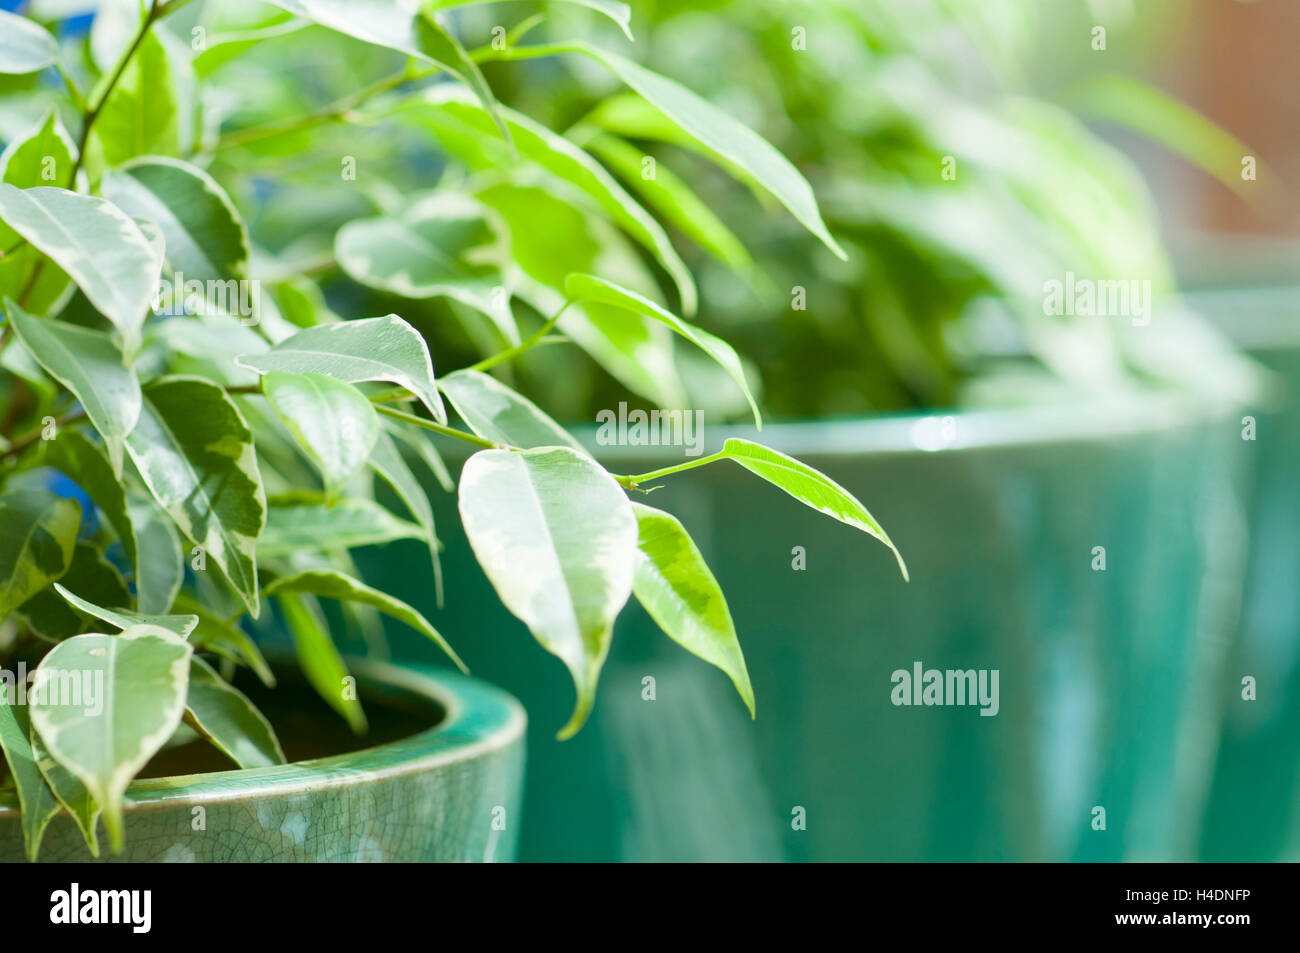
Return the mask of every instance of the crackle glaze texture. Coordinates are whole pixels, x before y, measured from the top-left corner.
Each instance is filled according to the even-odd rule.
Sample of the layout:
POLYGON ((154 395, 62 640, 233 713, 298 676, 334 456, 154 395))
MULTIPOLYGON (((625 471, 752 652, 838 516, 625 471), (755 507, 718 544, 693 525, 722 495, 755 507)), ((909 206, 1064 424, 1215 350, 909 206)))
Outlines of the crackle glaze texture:
MULTIPOLYGON (((524 760, 525 715, 508 694, 474 680, 439 670, 358 662, 352 666, 363 682, 397 688, 430 697, 446 710, 446 718, 433 728, 403 740, 344 755, 270 768, 138 781, 129 789, 125 849, 121 855, 100 859, 120 862, 335 862, 512 861, 517 842, 524 760)), ((71 818, 64 813, 52 820, 41 847, 40 861, 87 861, 92 859, 71 818)), ((0 802, 0 860, 24 859, 18 812, 12 802, 0 802)))

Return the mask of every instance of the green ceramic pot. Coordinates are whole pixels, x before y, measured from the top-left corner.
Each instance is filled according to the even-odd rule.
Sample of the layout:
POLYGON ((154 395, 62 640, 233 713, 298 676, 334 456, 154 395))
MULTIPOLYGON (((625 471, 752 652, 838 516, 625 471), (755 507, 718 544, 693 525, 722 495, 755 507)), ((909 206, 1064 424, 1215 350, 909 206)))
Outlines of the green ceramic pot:
POLYGON ((1247 445, 1253 461, 1248 572, 1240 613, 1240 627, 1221 687, 1226 711, 1211 794, 1206 803, 1201 859, 1216 861, 1300 860, 1300 285, 1284 284, 1201 292, 1190 297, 1194 307, 1211 318, 1242 347, 1277 376, 1277 400, 1249 411, 1256 421, 1256 438, 1247 445), (1243 697, 1243 677, 1256 679, 1254 699, 1243 697))
MULTIPOLYGON (((508 861, 516 857, 524 758, 525 717, 518 703, 504 692, 479 681, 417 665, 397 665, 350 660, 368 708, 385 707, 390 724, 434 723, 426 730, 363 750, 275 767, 137 780, 128 791, 125 851, 113 861, 283 862, 462 861, 508 861)), ((49 826, 39 855, 42 861, 86 861, 92 858, 69 816, 59 815, 49 826)), ((18 813, 12 800, 0 804, 0 860, 24 858, 18 813)))
MULTIPOLYGON (((592 720, 573 741, 554 741, 574 702, 566 673, 499 604, 467 548, 450 495, 439 494, 448 606, 433 617, 478 675, 521 698, 533 722, 521 857, 525 859, 1059 860, 1178 859, 1194 855, 1219 723, 1221 668, 1241 574, 1241 549, 1218 544, 1244 535, 1239 414, 1154 398, 1033 410, 766 427, 760 436, 720 427, 706 434, 708 449, 733 432, 788 451, 824 471, 864 500, 904 551, 913 579, 904 584, 887 549, 864 535, 812 512, 738 467, 722 464, 667 478, 648 501, 681 517, 726 591, 757 694, 758 720, 751 722, 727 679, 664 637, 634 603, 619 620, 592 720), (982 717, 976 707, 895 706, 893 672, 923 669, 999 671, 998 715, 982 717)), ((436 613, 419 563, 390 551, 371 557, 397 595, 436 613)), ((683 457, 669 448, 597 447, 599 457, 619 472, 645 472, 683 457)), ((427 647, 401 638, 398 650, 426 657, 427 647)))

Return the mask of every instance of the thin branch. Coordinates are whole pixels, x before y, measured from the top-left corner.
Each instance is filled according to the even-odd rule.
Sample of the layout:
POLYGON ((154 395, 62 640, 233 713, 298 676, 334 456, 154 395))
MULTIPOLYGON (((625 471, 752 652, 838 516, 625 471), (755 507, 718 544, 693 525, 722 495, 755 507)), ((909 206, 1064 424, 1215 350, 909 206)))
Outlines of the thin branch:
POLYGON ((539 330, 521 343, 482 360, 470 366, 470 370, 484 372, 497 365, 514 358, 542 342, 553 328, 568 308, 578 302, 569 299, 539 330))
POLYGON ((409 68, 377 82, 366 88, 310 113, 262 125, 234 131, 220 137, 211 151, 219 151, 349 118, 349 114, 376 96, 405 84, 429 77, 441 71, 438 67, 413 70, 409 68))
POLYGON ((376 404, 375 410, 384 415, 396 420, 415 425, 439 434, 456 439, 484 449, 495 449, 520 450, 520 448, 499 444, 472 434, 439 424, 433 421, 387 407, 381 404, 376 404))

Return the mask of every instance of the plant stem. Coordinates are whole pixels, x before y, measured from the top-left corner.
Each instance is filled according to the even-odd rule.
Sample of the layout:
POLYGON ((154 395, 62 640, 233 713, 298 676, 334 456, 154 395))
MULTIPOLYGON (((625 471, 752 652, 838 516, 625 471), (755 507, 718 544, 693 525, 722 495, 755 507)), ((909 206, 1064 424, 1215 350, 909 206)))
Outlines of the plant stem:
POLYGON ((459 440, 486 449, 503 449, 516 450, 521 449, 498 444, 472 434, 439 424, 433 421, 377 404, 375 410, 384 415, 397 420, 427 429, 433 432, 459 440))
POLYGON ((544 57, 573 52, 582 52, 578 45, 570 43, 551 43, 520 47, 508 47, 503 50, 494 49, 489 46, 480 48, 470 52, 470 57, 477 63, 497 61, 511 61, 544 57))
POLYGON ((120 58, 111 76, 97 99, 84 114, 82 126, 77 145, 77 155, 74 161, 68 188, 75 189, 77 175, 83 166, 90 132, 124 73, 131 60, 143 42, 154 22, 167 12, 176 9, 177 5, 186 1, 180 0, 160 7, 157 0, 151 0, 150 7, 143 19, 137 32, 131 43, 120 58))
POLYGON ((469 369, 480 372, 484 372, 523 353, 538 344, 542 342, 568 308, 577 302, 569 299, 539 330, 521 343, 471 365, 469 369))
POLYGON ((709 464, 727 458, 724 453, 719 452, 712 455, 643 474, 635 475, 612 475, 616 482, 628 489, 638 489, 641 484, 665 477, 680 472, 709 464))
MULTIPOLYGON (((19 455, 42 438, 45 429, 43 426, 17 439, 3 454, 4 457, 15 457, 19 455)), ((56 420, 54 425, 56 433, 61 428, 80 422, 86 418, 85 411, 78 411, 67 414, 56 420)))
POLYGON ((366 88, 310 113, 304 115, 232 132, 220 137, 213 148, 214 152, 309 128, 344 119, 348 114, 374 97, 404 84, 426 78, 442 71, 437 67, 413 70, 409 68, 377 82, 366 88))
MULTIPOLYGON (((154 22, 166 12, 170 12, 189 0, 175 0, 169 5, 160 8, 157 0, 151 0, 150 8, 144 17, 132 42, 120 58, 111 76, 94 104, 83 110, 82 125, 76 148, 77 153, 73 163, 67 188, 76 191, 77 177, 83 166, 91 130, 125 71, 129 63, 143 42, 154 22)), ((18 298, 19 306, 26 306, 43 270, 46 258, 40 257, 36 261, 18 298)))

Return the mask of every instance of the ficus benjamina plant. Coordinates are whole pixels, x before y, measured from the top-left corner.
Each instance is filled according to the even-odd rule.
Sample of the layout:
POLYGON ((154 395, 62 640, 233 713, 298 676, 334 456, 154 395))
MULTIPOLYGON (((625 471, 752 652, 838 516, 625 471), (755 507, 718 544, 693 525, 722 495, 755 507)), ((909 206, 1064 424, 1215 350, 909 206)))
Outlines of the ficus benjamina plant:
MULTIPOLYGON (((275 677, 252 633, 270 620, 290 633, 304 677, 358 733, 367 726, 323 606, 358 624, 386 616, 425 635, 463 668, 449 639, 415 608, 358 578, 350 550, 411 538, 427 544, 429 580, 442 600, 437 528, 417 468, 427 468, 457 499, 468 542, 503 603, 571 673, 578 701, 561 737, 577 732, 590 712, 616 617, 633 594, 671 639, 727 673, 752 714, 754 696, 725 596, 682 523, 647 502, 649 489, 685 469, 731 463, 894 549, 884 530, 853 495, 817 470, 747 439, 650 474, 612 474, 534 402, 509 385, 511 366, 565 341, 633 389, 666 339, 714 364, 761 427, 760 408, 735 350, 689 320, 698 305, 695 285, 661 219, 577 142, 498 102, 480 65, 544 57, 582 57, 606 70, 674 131, 779 205, 837 254, 805 177, 765 140, 683 86, 588 40, 523 41, 549 15, 569 6, 628 33, 629 8, 611 0, 550 3, 471 44, 453 18, 468 1, 283 0, 261 3, 102 3, 88 35, 16 14, 0 14, 0 52, 7 144, 0 158, 0 396, 0 661, 0 739, 31 858, 51 817, 68 810, 97 856, 100 817, 113 850, 123 845, 123 802, 130 781, 164 745, 204 738, 242 769, 284 762, 274 728, 232 681, 240 667, 270 686, 275 677), (264 88, 266 62, 289 62, 298 43, 317 58, 323 88, 356 84, 319 108, 264 88), (293 243, 241 215, 254 193, 302 192, 312 189, 293 243), (481 353, 453 371, 430 342, 430 316, 457 323, 481 353), (324 302, 317 280, 343 285, 342 303, 385 294, 395 313, 340 314, 324 302), (425 158, 404 176, 365 172, 413 133, 425 158), (436 441, 465 442, 475 449, 453 487, 436 441), (294 155, 327 156, 335 174, 312 179, 291 168, 294 155)), ((701 202, 681 181, 659 180, 659 210, 701 202)))

